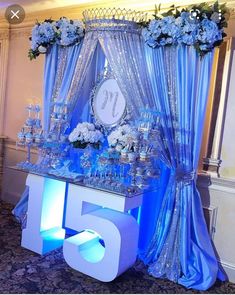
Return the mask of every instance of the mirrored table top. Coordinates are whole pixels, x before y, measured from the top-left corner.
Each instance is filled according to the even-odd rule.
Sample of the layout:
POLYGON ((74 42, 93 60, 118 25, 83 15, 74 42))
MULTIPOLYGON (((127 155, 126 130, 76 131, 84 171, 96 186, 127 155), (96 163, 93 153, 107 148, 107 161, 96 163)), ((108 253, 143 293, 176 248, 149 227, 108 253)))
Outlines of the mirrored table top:
POLYGON ((15 166, 8 166, 7 168, 20 172, 22 172, 35 175, 49 178, 73 184, 98 190, 118 195, 119 196, 130 198, 134 197, 151 192, 156 191, 157 191, 158 187, 147 187, 142 189, 137 186, 126 186, 124 190, 122 190, 118 191, 117 188, 118 182, 114 182, 113 185, 113 189, 111 189, 97 185, 97 183, 96 178, 94 182, 95 183, 89 183, 84 179, 89 179, 88 177, 81 174, 77 174, 77 177, 73 179, 66 177, 60 176, 50 173, 44 173, 36 171, 33 171, 25 169, 15 166))

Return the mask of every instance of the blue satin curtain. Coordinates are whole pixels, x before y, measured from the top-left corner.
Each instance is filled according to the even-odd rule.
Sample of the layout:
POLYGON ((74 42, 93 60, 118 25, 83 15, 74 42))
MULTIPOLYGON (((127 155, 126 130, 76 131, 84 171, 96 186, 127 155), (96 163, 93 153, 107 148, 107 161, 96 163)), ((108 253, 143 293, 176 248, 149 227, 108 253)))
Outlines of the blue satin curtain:
POLYGON ((156 225, 161 209, 163 198, 165 194, 168 182, 169 176, 171 171, 163 162, 158 163, 161 173, 160 178, 157 185, 157 190, 155 191, 144 195, 142 205, 136 213, 136 209, 133 210, 132 215, 134 215, 138 221, 139 225, 139 235, 138 252, 138 256, 142 259, 147 253, 155 231, 156 225))
POLYGON ((188 288, 192 288, 200 290, 206 290, 213 285, 218 277, 223 279, 223 275, 220 271, 205 222, 199 193, 196 187, 196 173, 200 151, 208 91, 210 80, 211 67, 213 60, 213 53, 209 53, 201 58, 193 47, 185 46, 153 48, 146 48, 146 56, 150 77, 156 100, 156 104, 162 113, 162 137, 164 137, 164 157, 168 155, 167 162, 171 169, 167 186, 153 236, 146 252, 141 256, 144 262, 149 265, 149 273, 156 277, 165 277, 181 284, 188 288))
POLYGON ((47 135, 49 129, 50 119, 50 108, 51 100, 53 93, 56 76, 57 69, 58 63, 58 47, 57 45, 53 45, 51 49, 47 54, 45 59, 44 74, 44 79, 43 106, 43 125, 44 131, 47 135))

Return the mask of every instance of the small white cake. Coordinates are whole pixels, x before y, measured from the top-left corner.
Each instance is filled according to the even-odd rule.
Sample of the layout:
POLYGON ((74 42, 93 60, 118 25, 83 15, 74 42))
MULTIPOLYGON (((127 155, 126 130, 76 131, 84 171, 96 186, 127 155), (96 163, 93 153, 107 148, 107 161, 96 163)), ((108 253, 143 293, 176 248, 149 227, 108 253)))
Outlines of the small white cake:
POLYGON ((140 160, 142 161, 146 161, 147 159, 147 153, 145 151, 141 151, 143 152, 140 152, 140 160))
POLYGON ((133 161, 135 161, 137 156, 136 153, 132 152, 130 153, 128 153, 128 160, 132 162, 133 161))

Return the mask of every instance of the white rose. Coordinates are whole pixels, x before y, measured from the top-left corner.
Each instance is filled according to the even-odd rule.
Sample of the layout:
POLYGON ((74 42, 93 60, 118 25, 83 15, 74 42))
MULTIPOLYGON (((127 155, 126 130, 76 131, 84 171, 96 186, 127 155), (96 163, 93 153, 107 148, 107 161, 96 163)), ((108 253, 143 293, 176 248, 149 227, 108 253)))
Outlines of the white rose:
POLYGON ((95 129, 95 128, 94 124, 88 123, 88 129, 92 131, 96 130, 95 129))
POLYGON ((38 47, 38 51, 43 54, 45 54, 47 52, 47 48, 41 45, 38 47))

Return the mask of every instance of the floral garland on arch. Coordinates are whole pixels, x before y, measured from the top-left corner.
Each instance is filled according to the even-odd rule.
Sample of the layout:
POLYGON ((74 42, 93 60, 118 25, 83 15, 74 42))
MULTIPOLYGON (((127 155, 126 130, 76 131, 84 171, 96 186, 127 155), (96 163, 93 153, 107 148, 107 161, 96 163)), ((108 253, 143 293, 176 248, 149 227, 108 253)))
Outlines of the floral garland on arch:
POLYGON ((226 35, 223 28, 227 27, 227 22, 229 18, 229 11, 225 4, 219 5, 218 1, 211 5, 204 3, 186 8, 179 11, 178 8, 173 5, 167 13, 160 14, 160 6, 155 8, 154 19, 142 24, 143 28, 142 33, 145 41, 150 47, 155 48, 161 46, 165 46, 182 44, 192 46, 194 46, 201 56, 209 52, 215 47, 220 45, 223 41, 223 39, 226 35))
POLYGON ((28 53, 30 60, 34 59, 42 53, 46 53, 50 46, 56 43, 57 44, 63 46, 71 46, 77 44, 79 44, 84 36, 84 26, 83 22, 76 20, 70 20, 65 17, 61 17, 58 21, 53 21, 55 20, 48 19, 41 23, 37 22, 35 26, 33 27, 32 31, 32 35, 30 38, 31 43, 31 47, 28 53))
MULTIPOLYGON (((160 4, 155 10, 154 19, 148 21, 138 23, 142 29, 142 34, 146 43, 153 48, 172 45, 183 44, 195 47, 201 56, 210 51, 215 47, 220 45, 225 37, 224 28, 227 27, 227 22, 229 18, 229 10, 225 4, 220 5, 217 0, 214 4, 203 3, 185 8, 180 11, 178 8, 173 5, 170 10, 164 13, 160 14, 160 4)), ((34 59, 42 53, 46 53, 49 48, 55 43, 64 46, 72 46, 80 43, 85 34, 84 23, 78 20, 70 20, 66 17, 62 17, 57 21, 47 19, 41 23, 37 22, 32 31, 31 42, 31 46, 28 55, 31 60, 34 59)))

